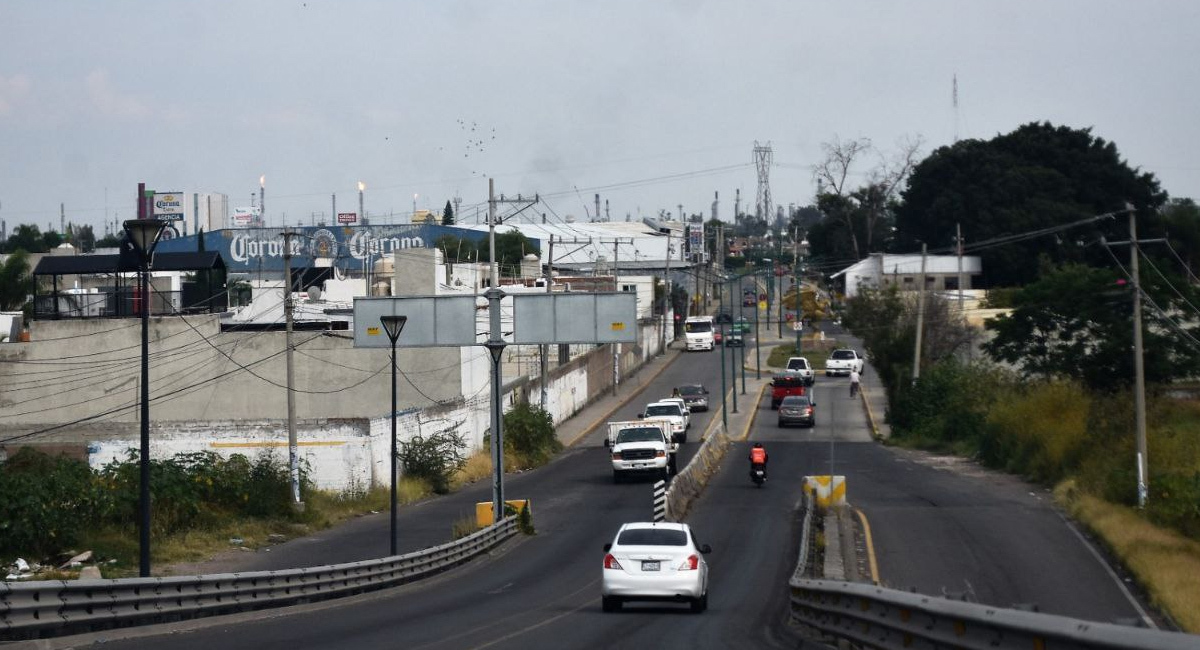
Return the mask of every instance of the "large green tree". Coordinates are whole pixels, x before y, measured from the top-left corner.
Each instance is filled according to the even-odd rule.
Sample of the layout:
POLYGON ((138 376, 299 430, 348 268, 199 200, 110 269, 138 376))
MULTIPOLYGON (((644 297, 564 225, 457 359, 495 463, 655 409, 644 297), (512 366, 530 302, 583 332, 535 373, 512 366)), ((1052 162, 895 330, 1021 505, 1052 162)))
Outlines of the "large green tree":
MULTIPOLYGON (((936 249, 952 250, 957 226, 961 226, 965 245, 980 244, 1001 237, 1030 233, 1122 209, 1128 201, 1139 209, 1139 235, 1156 236, 1162 229, 1156 211, 1167 198, 1153 175, 1131 167, 1121 158, 1115 145, 1093 135, 1090 129, 1076 129, 1044 123, 1031 123, 987 141, 965 140, 936 150, 915 167, 896 213, 896 226, 901 248, 915 249, 921 241, 936 249)), ((1055 263, 1085 261, 1097 265, 1106 264, 1107 254, 1098 246, 1087 246, 1105 234, 1110 238, 1128 231, 1123 221, 1117 225, 1108 219, 1087 226, 967 252, 981 256, 984 286, 1019 286, 1037 279, 1039 266, 1030 262, 1044 256, 1055 263)))
POLYGON ((6 242, 5 251, 11 252, 22 250, 29 253, 45 253, 48 249, 44 235, 36 225, 22 224, 17 226, 6 242))
POLYGON ((450 200, 447 200, 443 210, 441 225, 446 226, 451 226, 455 224, 455 214, 450 200))
POLYGON ((12 310, 21 309, 26 303, 33 292, 34 286, 34 279, 30 272, 28 254, 23 250, 19 249, 14 253, 10 254, 0 267, 0 310, 12 310))
MULTIPOLYGON (((514 229, 503 233, 497 232, 495 236, 495 247, 497 260, 502 275, 518 275, 523 256, 530 253, 540 255, 540 250, 537 245, 518 230, 514 229)), ((490 261, 490 245, 486 242, 481 240, 479 248, 479 258, 483 261, 490 261)))
MULTIPOLYGON (((982 347, 992 358, 1014 365, 1038 376, 1072 378, 1101 390, 1130 385, 1134 377, 1131 283, 1117 270, 1091 267, 1077 262, 1053 269, 1045 269, 1041 278, 1014 293, 1012 312, 987 322, 995 336, 982 347)), ((1180 276, 1174 275, 1164 261, 1148 260, 1140 275, 1145 299, 1143 318, 1145 375, 1148 382, 1159 383, 1194 374, 1200 357, 1200 326, 1196 321, 1195 304, 1200 304, 1200 293, 1180 276)))

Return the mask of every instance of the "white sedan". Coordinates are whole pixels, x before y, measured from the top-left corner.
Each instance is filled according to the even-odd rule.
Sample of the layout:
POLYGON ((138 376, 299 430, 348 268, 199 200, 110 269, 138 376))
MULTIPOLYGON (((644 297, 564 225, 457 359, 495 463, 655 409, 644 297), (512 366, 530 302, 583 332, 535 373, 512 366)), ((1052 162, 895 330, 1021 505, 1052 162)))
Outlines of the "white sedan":
POLYGON ((702 555, 712 551, 708 545, 697 545, 688 524, 664 522, 640 522, 622 524, 612 543, 606 544, 601 585, 603 612, 619 611, 626 600, 689 602, 692 612, 702 612, 707 608, 708 592, 708 566, 702 555))

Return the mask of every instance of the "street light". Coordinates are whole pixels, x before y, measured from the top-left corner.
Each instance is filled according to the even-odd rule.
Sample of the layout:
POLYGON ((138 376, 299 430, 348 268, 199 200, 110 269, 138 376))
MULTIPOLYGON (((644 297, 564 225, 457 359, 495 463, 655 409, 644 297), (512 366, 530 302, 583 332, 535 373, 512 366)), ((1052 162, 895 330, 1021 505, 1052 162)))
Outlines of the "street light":
POLYGON ((166 222, 158 219, 135 219, 124 221, 124 230, 138 257, 139 269, 139 288, 138 301, 141 312, 141 380, 140 413, 140 482, 139 505, 139 576, 150 577, 150 480, 149 451, 149 365, 148 332, 149 300, 148 273, 154 250, 159 237, 166 226, 166 222))
POLYGON ((389 538, 391 555, 396 555, 396 341, 408 320, 407 315, 382 315, 379 319, 383 324, 383 329, 388 331, 388 338, 391 343, 391 534, 389 538))

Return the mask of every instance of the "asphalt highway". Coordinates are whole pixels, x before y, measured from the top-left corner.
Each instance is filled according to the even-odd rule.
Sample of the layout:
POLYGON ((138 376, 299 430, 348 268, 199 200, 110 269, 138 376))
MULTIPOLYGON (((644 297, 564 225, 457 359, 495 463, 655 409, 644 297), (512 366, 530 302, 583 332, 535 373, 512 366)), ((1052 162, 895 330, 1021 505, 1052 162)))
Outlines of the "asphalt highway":
MULTIPOLYGON (((651 518, 651 482, 614 484, 599 430, 543 469, 509 478, 507 496, 532 499, 536 536, 517 538, 481 560, 425 582, 343 600, 101 634, 107 648, 348 648, 374 649, 393 648, 785 648, 809 647, 787 623, 787 581, 796 562, 798 505, 804 475, 833 473, 846 476, 849 499, 869 520, 882 583, 934 595, 948 594, 1000 606, 1036 602, 1041 611, 1105 621, 1138 615, 1137 608, 1095 553, 1039 492, 1012 479, 871 442, 861 402, 848 397, 848 380, 819 377, 813 391, 818 409, 816 427, 779 429, 768 401, 754 405, 758 392, 750 389, 739 407, 758 409, 749 439, 763 441, 770 454, 770 479, 757 489, 746 476, 748 442, 737 442, 688 518, 700 542, 712 545, 709 611, 695 616, 684 605, 630 604, 620 613, 601 613, 599 600, 602 548, 621 523, 651 518)), ((326 564, 355 556, 377 557, 386 550, 386 518, 366 519, 313 540, 292 542, 260 560, 264 569, 272 562, 326 564)), ((710 353, 681 354, 644 392, 613 415, 618 419, 634 418, 642 405, 679 384, 700 381, 710 387, 715 408, 695 418, 687 452, 691 454, 719 404, 719 359, 710 353)), ((473 503, 491 498, 485 485, 407 511, 401 529, 406 547, 443 534, 431 527, 423 532, 413 517, 442 521, 473 511, 473 503)))

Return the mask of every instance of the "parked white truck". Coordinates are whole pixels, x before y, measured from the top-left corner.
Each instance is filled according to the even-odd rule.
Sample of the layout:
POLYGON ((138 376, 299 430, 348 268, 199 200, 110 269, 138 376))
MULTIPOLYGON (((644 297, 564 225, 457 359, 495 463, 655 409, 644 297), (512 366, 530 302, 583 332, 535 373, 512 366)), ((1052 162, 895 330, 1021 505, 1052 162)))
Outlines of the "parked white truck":
POLYGON ((837 375, 849 375, 852 369, 861 374, 863 372, 865 363, 864 357, 857 350, 843 348, 845 349, 837 349, 832 352, 825 365, 825 372, 826 376, 837 375))
POLYGON ((670 424, 667 420, 651 419, 630 421, 613 421, 608 423, 608 434, 605 445, 610 449, 614 483, 619 483, 624 477, 642 474, 651 474, 665 479, 676 470, 675 455, 678 449, 678 444, 671 441, 670 424))

